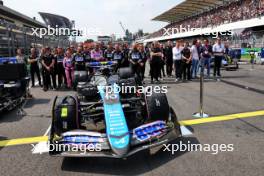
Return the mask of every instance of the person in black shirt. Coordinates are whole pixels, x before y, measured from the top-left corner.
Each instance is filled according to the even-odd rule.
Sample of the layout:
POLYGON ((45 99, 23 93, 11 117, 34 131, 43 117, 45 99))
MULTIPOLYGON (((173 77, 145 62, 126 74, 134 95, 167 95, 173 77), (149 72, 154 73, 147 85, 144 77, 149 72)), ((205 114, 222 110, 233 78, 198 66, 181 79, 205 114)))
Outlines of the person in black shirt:
POLYGON ((189 43, 188 42, 184 44, 184 47, 182 51, 181 50, 182 56, 182 74, 183 80, 186 80, 187 77, 187 80, 191 80, 191 69, 190 71, 191 67, 191 52, 189 47, 189 43))
POLYGON ((77 71, 85 71, 86 69, 86 65, 85 67, 86 61, 85 57, 82 51, 82 47, 79 46, 77 49, 77 51, 74 55, 73 58, 74 66, 75 66, 74 70, 77 71))
POLYGON ((107 58, 105 59, 109 61, 112 60, 113 56, 112 53, 113 55, 113 47, 111 43, 109 43, 106 50, 105 49, 103 56, 104 54, 104 58, 107 58))
POLYGON ((143 45, 139 45, 138 49, 141 54, 142 59, 141 66, 141 80, 143 81, 145 77, 144 78, 145 72, 145 67, 147 59, 147 54, 145 50, 144 49, 143 45))
POLYGON ((122 49, 122 53, 123 51, 124 58, 121 63, 121 67, 129 67, 129 51, 130 53, 128 46, 128 44, 126 43, 124 43, 122 49))
POLYGON ((137 78, 141 78, 141 70, 143 59, 142 61, 142 56, 138 49, 138 45, 136 43, 135 45, 134 43, 133 48, 129 54, 129 58, 130 66, 132 69, 133 73, 134 73, 139 77, 137 78))
POLYGON ((64 52, 63 48, 59 47, 57 50, 56 60, 57 62, 56 61, 57 66, 58 82, 58 88, 60 88, 63 82, 66 86, 67 83, 66 82, 66 77, 64 68, 63 64, 64 56, 64 52))
POLYGON ((162 53, 161 62, 161 71, 159 75, 161 75, 158 77, 162 78, 162 76, 165 77, 166 76, 165 73, 165 68, 164 70, 165 62, 164 53, 165 55, 164 46, 165 45, 161 44, 160 47, 162 53))
POLYGON ((158 82, 157 83, 161 82, 158 80, 159 75, 161 71, 161 61, 162 55, 163 55, 161 50, 160 48, 160 44, 157 42, 155 42, 150 55, 151 56, 150 61, 151 78, 151 83, 153 83, 153 79, 154 79, 158 82))
POLYGON ((112 60, 117 61, 117 65, 115 69, 116 72, 121 66, 121 64, 124 58, 124 56, 123 52, 122 52, 119 44, 116 44, 115 47, 115 49, 112 54, 112 60))
POLYGON ((172 47, 173 49, 172 42, 170 41, 168 41, 167 45, 164 50, 164 54, 166 66, 166 71, 168 76, 171 77, 172 75, 173 62, 173 58, 172 47))
POLYGON ((56 80, 54 74, 54 69, 55 59, 53 55, 52 56, 51 51, 49 47, 46 47, 44 51, 44 55, 41 56, 42 69, 43 79, 44 86, 43 90, 46 91, 50 88, 51 88, 51 82, 50 78, 52 75, 53 88, 57 89, 56 88, 56 80))
POLYGON ((30 64, 30 72, 32 84, 32 87, 36 86, 35 85, 35 76, 34 76, 36 73, 39 83, 39 85, 42 86, 41 82, 40 71, 38 64, 37 53, 35 48, 31 48, 31 54, 28 59, 28 63, 30 64))

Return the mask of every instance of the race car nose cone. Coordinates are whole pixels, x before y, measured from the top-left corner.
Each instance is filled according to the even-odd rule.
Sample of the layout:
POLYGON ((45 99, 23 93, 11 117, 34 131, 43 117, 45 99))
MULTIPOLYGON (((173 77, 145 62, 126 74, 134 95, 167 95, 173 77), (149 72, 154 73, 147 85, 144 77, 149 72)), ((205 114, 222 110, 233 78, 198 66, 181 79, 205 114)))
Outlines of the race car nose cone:
POLYGON ((114 153, 120 157, 125 156, 127 153, 129 149, 128 140, 129 142, 129 133, 125 133, 125 134, 119 136, 109 135, 110 144, 112 149, 114 153))

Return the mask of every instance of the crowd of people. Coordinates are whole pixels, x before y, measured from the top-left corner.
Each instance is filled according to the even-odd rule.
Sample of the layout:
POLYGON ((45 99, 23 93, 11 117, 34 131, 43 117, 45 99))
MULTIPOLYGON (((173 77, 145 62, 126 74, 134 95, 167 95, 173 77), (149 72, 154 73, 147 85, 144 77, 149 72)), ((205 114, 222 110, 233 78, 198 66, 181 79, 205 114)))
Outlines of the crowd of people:
POLYGON ((164 76, 172 77, 173 69, 175 72, 175 81, 177 82, 181 80, 186 81, 197 78, 199 67, 202 63, 207 69, 207 76, 210 77, 210 59, 214 56, 214 76, 221 76, 220 71, 221 61, 226 49, 219 37, 216 42, 212 47, 207 39, 202 42, 199 40, 194 40, 192 46, 189 46, 189 43, 179 39, 176 43, 169 41, 165 44, 157 42, 152 43, 145 46, 141 44, 136 43, 130 46, 127 44, 114 44, 110 43, 106 46, 102 43, 95 43, 88 45, 81 43, 77 46, 72 45, 64 50, 64 49, 60 47, 52 49, 48 47, 42 48, 40 52, 35 48, 31 48, 31 52, 29 57, 25 59, 21 49, 18 49, 16 59, 21 63, 26 61, 29 65, 31 78, 32 87, 35 87, 35 77, 36 75, 40 86, 43 86, 43 90, 46 91, 49 89, 59 89, 63 86, 72 90, 74 79, 73 71, 87 71, 90 75, 94 74, 93 70, 86 68, 86 63, 97 61, 116 61, 117 65, 115 71, 122 67, 131 67, 132 70, 143 83, 144 81, 146 64, 149 63, 150 69, 149 75, 151 79, 151 83, 160 83, 164 76))
POLYGON ((167 42, 166 45, 155 42, 150 48, 150 59, 149 57, 150 68, 151 82, 155 81, 160 82, 159 78, 162 78, 162 75, 165 76, 164 70, 164 66, 166 66, 166 73, 168 77, 172 77, 173 69, 175 72, 175 82, 183 81, 190 81, 197 78, 199 72, 201 72, 200 68, 206 68, 207 72, 206 76, 210 79, 211 71, 211 59, 214 58, 214 64, 213 77, 221 77, 220 69, 222 64, 222 60, 225 55, 229 52, 227 44, 223 44, 221 39, 218 38, 212 46, 208 39, 206 39, 203 41, 195 39, 191 46, 188 41, 181 40, 177 40, 175 44, 170 41, 167 42))
MULTIPOLYGON (((209 10, 202 13, 198 15, 189 17, 189 18, 176 22, 169 24, 163 28, 176 28, 180 29, 180 26, 187 28, 188 24, 192 28, 200 28, 213 27, 218 26, 222 24, 234 22, 253 18, 263 16, 264 14, 264 0, 235 0, 231 1, 228 1, 230 2, 225 1, 225 4, 209 10)), ((165 30, 161 29, 159 31, 155 32, 149 36, 149 38, 158 37, 163 35, 165 30)))

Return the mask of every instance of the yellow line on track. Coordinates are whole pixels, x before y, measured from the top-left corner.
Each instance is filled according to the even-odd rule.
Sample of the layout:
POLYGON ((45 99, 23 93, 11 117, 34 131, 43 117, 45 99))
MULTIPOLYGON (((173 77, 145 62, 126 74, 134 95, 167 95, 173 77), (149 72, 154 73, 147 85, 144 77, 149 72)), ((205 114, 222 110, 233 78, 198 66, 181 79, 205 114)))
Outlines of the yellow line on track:
MULTIPOLYGON (((233 114, 228 115, 218 116, 207 118, 195 119, 191 120, 187 120, 179 121, 180 125, 188 126, 200 124, 215 122, 231 120, 243 118, 247 118, 260 116, 264 116, 264 110, 260 110, 260 111, 249 112, 233 114)), ((10 146, 26 144, 31 144, 49 140, 48 139, 48 136, 39 136, 35 137, 21 138, 16 139, 4 140, 0 141, 0 147, 10 146)))
POLYGON ((0 147, 11 146, 16 145, 29 144, 36 143, 44 141, 47 141, 48 140, 48 136, 39 136, 35 137, 21 138, 16 139, 4 140, 0 141, 0 147))
POLYGON ((242 118, 247 118, 259 116, 264 116, 264 110, 260 110, 260 111, 249 112, 233 114, 228 115, 218 116, 207 118, 196 119, 190 120, 185 120, 178 122, 181 124, 179 125, 183 125, 187 126, 200 124, 207 123, 222 121, 231 120, 242 118))

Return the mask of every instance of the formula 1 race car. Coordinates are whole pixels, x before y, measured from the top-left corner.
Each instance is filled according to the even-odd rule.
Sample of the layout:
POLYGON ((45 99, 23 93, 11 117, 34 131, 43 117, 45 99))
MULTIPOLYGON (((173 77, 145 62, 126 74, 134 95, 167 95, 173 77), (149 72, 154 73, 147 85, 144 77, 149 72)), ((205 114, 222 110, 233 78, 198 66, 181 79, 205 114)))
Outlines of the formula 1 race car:
POLYGON ((3 60, 4 59, 0 59, 0 112, 4 111, 8 111, 13 109, 15 108, 24 101, 27 94, 28 90, 29 77, 27 77, 27 72, 25 64, 14 63, 10 63, 7 59, 3 60))
POLYGON ((169 104, 165 93, 157 93, 153 92, 151 95, 147 94, 152 87, 143 87, 132 72, 130 68, 121 68, 115 73, 112 68, 116 63, 109 61, 107 62, 90 62, 87 67, 94 68, 94 74, 90 77, 84 72, 80 73, 80 80, 84 80, 83 77, 87 78, 87 82, 79 82, 77 86, 77 95, 71 95, 63 97, 56 97, 53 104, 52 111, 52 122, 49 140, 49 154, 53 156, 92 157, 102 157, 125 158, 139 151, 162 145, 181 136, 180 126, 175 113, 169 104), (135 88, 135 90, 130 92, 120 91, 123 87, 135 88))

